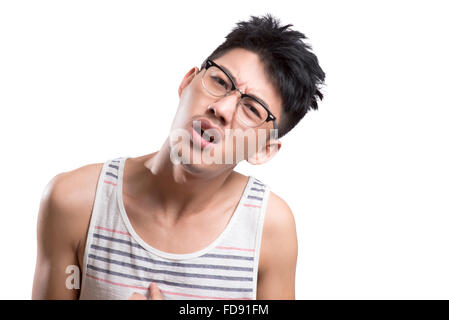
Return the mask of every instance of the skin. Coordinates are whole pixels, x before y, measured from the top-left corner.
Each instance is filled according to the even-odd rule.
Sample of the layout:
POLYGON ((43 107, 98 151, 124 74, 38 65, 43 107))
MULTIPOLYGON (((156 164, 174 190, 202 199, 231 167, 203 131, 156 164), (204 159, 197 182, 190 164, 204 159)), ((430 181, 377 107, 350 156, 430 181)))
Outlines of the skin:
MULTIPOLYGON (((126 212, 133 227, 143 240, 159 250, 180 254, 198 251, 213 242, 226 227, 239 201, 248 177, 233 170, 237 164, 206 164, 174 165, 170 158, 170 146, 168 138, 158 152, 134 158, 128 158, 125 165, 123 187, 123 198, 126 212)), ((66 288, 65 282, 69 274, 65 273, 67 265, 76 265, 82 270, 85 244, 99 176, 103 163, 96 163, 56 175, 47 185, 42 195, 37 226, 37 258, 32 295, 32 299, 78 299, 80 290, 66 288)), ((292 211, 283 199, 271 192, 269 197, 263 230, 258 273, 257 299, 295 299, 295 275, 297 255, 297 241, 295 224, 292 211)), ((178 90, 180 101, 171 127, 172 131, 180 128, 188 130, 194 120, 203 116, 222 129, 243 128, 234 115, 240 95, 235 91, 228 96, 218 99, 209 95, 201 85, 202 71, 192 67, 182 80, 178 90)), ((277 91, 271 84, 257 55, 244 49, 233 49, 214 61, 218 64, 226 67, 234 76, 241 91, 262 98, 268 105, 272 113, 279 119, 281 114, 281 100, 277 91)), ((245 154, 245 160, 256 165, 269 161, 281 147, 280 140, 269 140, 264 148, 252 154, 245 154), (263 159, 257 155, 264 150, 268 156, 263 159)), ((162 299, 161 294, 155 283, 150 286, 151 299, 162 299)), ((135 293, 129 299, 147 299, 140 294, 135 293)), ((271 129, 272 123, 268 122, 257 129, 271 129)), ((226 149, 225 143, 213 147, 226 149)), ((225 151, 235 153, 234 148, 225 151)))

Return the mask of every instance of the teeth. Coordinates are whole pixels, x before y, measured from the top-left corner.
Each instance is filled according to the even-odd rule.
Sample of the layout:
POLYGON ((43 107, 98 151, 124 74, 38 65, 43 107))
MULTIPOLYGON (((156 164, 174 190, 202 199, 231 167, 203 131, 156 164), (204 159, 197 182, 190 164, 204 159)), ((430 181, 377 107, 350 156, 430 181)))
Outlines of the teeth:
POLYGON ((199 134, 202 135, 202 129, 200 128, 195 128, 194 126, 194 130, 199 134))
POLYGON ((210 142, 214 142, 214 136, 211 136, 206 133, 202 130, 202 135, 205 140, 210 142))

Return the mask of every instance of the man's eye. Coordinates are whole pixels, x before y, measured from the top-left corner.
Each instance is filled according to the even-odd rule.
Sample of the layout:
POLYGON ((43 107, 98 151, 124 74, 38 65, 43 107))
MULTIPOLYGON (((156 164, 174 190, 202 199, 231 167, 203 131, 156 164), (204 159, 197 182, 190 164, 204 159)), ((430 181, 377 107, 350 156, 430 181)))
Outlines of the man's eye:
POLYGON ((260 115, 257 109, 252 106, 251 107, 251 111, 258 116, 260 116, 260 115))
POLYGON ((256 108, 249 104, 246 104, 247 109, 248 109, 254 114, 258 117, 260 117, 260 114, 256 108))
POLYGON ((215 82, 219 85, 225 88, 227 87, 227 85, 226 80, 225 82, 222 78, 215 76, 213 77, 212 77, 215 82))

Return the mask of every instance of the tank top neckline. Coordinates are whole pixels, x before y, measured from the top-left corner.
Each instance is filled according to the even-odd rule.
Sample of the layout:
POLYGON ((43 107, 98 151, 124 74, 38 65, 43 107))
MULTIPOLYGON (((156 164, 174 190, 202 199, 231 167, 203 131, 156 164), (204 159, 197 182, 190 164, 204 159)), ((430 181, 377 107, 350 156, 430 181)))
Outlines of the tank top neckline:
POLYGON ((183 254, 165 252, 155 248, 143 240, 137 233, 132 226, 124 206, 123 195, 123 179, 124 169, 126 161, 129 157, 122 157, 118 173, 117 200, 121 217, 128 231, 134 239, 141 247, 150 252, 164 258, 174 260, 186 260, 195 258, 203 255, 210 251, 219 244, 221 240, 225 238, 226 234, 231 230, 241 211, 243 211, 242 208, 244 200, 247 196, 251 184, 254 178, 249 174, 246 185, 237 206, 224 230, 220 234, 217 238, 204 248, 190 253, 181 253, 183 254))

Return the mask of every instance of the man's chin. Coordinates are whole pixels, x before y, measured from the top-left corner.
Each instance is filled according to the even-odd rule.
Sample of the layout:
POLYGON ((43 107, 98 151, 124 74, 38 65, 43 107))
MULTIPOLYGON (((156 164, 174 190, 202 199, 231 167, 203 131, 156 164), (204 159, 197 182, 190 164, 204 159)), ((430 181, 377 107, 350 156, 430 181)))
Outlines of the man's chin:
POLYGON ((180 165, 183 169, 183 170, 189 174, 200 177, 208 177, 210 178, 216 176, 225 171, 231 168, 235 167, 235 165, 215 164, 206 164, 202 163, 198 164, 192 163, 181 163, 180 165))
POLYGON ((171 160, 174 165, 181 165, 188 172, 195 174, 202 174, 203 172, 209 174, 212 172, 219 172, 236 166, 238 162, 245 159, 245 157, 237 159, 235 152, 236 151, 227 149, 223 143, 219 142, 215 144, 212 143, 208 145, 204 146, 199 145, 191 140, 183 141, 174 143, 170 147, 170 156, 171 160))

